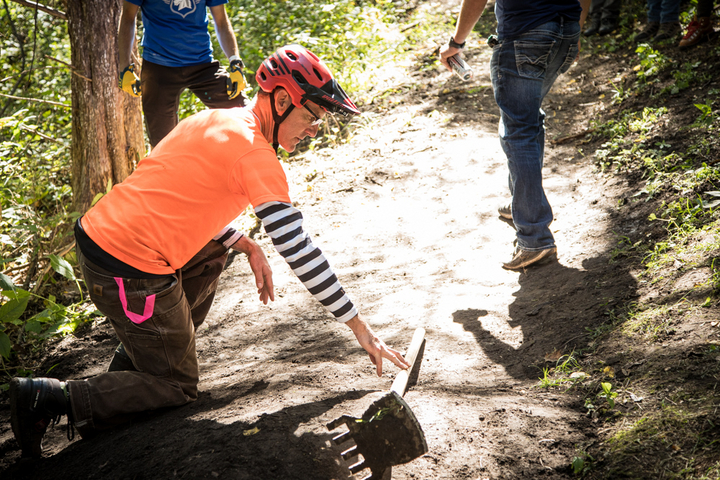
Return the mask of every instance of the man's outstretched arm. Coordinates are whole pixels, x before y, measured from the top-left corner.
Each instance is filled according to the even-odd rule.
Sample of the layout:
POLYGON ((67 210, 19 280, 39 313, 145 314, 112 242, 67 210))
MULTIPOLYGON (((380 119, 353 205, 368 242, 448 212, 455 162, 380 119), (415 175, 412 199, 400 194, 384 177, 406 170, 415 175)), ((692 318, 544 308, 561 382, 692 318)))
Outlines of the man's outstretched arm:
POLYGON ((271 239, 276 249, 285 259, 296 275, 306 287, 325 307, 339 321, 348 325, 355 335, 360 345, 365 349, 376 368, 378 375, 382 374, 382 359, 387 358, 400 368, 408 368, 408 364, 399 352, 389 348, 380 338, 376 336, 368 324, 360 318, 357 309, 345 292, 320 249, 313 244, 309 236, 302 228, 302 213, 289 203, 279 202, 269 202, 255 207, 255 213, 262 221, 266 232, 271 239))

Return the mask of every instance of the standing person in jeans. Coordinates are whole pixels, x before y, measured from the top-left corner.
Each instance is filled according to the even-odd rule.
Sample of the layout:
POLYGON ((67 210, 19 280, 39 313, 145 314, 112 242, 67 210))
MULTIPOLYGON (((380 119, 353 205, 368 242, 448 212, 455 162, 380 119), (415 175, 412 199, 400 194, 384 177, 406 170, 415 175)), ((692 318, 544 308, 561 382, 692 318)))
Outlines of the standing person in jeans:
POLYGON ((117 185, 78 221, 75 229, 78 259, 91 299, 112 324, 130 364, 84 380, 61 381, 49 378, 15 378, 10 383, 11 426, 25 457, 42 455, 42 439, 48 424, 67 414, 70 433, 73 425, 83 437, 126 421, 135 413, 186 404, 198 398, 199 367, 195 346, 196 331, 208 312, 230 247, 247 255, 262 303, 274 300, 272 272, 262 249, 254 241, 226 226, 251 204, 278 252, 313 296, 341 323, 349 326, 381 376, 383 358, 404 369, 409 366, 400 353, 387 347, 362 318, 334 274, 324 255, 302 228, 303 216, 292 204, 284 170, 275 152, 279 145, 290 153, 306 136, 315 136, 326 112, 350 114, 360 113, 321 60, 299 45, 285 46, 263 62, 256 75, 261 91, 247 108, 205 110, 180 122, 125 181, 117 185))
POLYGON ((226 0, 124 0, 118 34, 120 88, 134 96, 142 96, 142 105, 150 143, 153 148, 177 125, 180 96, 188 88, 209 108, 227 108, 243 106, 246 102, 243 92, 246 85, 242 70, 244 66, 240 57, 235 35, 225 9, 226 0), (136 15, 141 10, 144 29, 141 76, 137 77, 137 66, 131 61, 136 29, 136 15), (209 34, 207 8, 212 15, 219 44, 229 60, 229 74, 213 57, 212 42, 209 34))
POLYGON ((681 27, 679 22, 680 0, 647 0, 648 21, 643 30, 634 37, 635 43, 657 42, 665 40, 677 38, 681 32, 681 27))
MULTIPOLYGON (((495 14, 498 21, 497 34, 487 41, 493 49, 491 64, 491 75, 495 98, 501 112, 499 127, 500 142, 507 158, 509 170, 509 187, 512 198, 511 204, 498 209, 500 215, 513 221, 516 228, 517 243, 512 259, 502 265, 508 269, 519 269, 556 256, 556 245, 549 227, 553 219, 553 214, 542 185, 542 172, 544 153, 544 113, 540 105, 559 74, 568 70, 578 54, 580 33, 591 0, 582 0, 582 7, 578 0, 539 0, 532 2, 521 0, 496 0, 495 14)), ((448 68, 447 58, 462 51, 469 34, 485 8, 486 0, 463 0, 455 31, 448 44, 440 49, 440 61, 448 68)))

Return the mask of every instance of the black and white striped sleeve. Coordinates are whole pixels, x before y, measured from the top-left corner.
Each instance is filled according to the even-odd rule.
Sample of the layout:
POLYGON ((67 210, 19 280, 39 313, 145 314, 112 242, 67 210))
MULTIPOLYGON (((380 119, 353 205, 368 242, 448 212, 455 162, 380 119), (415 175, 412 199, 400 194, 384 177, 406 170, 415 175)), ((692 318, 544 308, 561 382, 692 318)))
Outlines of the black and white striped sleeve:
POLYGON ((228 250, 239 240, 244 236, 242 233, 229 226, 223 228, 220 232, 213 237, 213 240, 217 241, 223 244, 228 250))
POLYGON ((335 316, 336 320, 344 323, 357 315, 357 310, 340 284, 320 249, 314 246, 309 236, 302 228, 302 216, 301 212, 288 203, 276 202, 268 202, 255 207, 255 213, 261 220, 276 249, 284 258, 293 271, 313 296, 320 301, 327 310, 335 316))

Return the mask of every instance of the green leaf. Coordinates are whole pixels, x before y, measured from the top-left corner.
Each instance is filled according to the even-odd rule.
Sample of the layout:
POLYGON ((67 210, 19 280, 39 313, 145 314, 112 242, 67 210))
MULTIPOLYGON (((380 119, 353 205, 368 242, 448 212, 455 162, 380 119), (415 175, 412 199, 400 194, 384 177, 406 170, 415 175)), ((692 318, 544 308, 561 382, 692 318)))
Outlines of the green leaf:
POLYGON ((10 290, 15 291, 15 286, 10 278, 4 274, 0 273, 0 290, 10 290))
POLYGON ((574 457, 572 461, 572 467, 575 474, 577 474, 581 473, 585 465, 585 462, 583 458, 579 457, 574 457))
POLYGON ((34 333, 39 334, 42 332, 42 326, 39 322, 30 320, 26 323, 24 327, 25 331, 34 333))
POLYGON ((93 206, 105 195, 103 192, 99 192, 101 193, 96 194, 93 199, 91 203, 91 206, 93 206))
MULTIPOLYGON (((41 322, 45 323, 50 322, 55 320, 50 309, 45 309, 32 317, 28 319, 28 323, 31 322, 41 322)), ((27 325, 26 328, 27 330, 27 325)))
POLYGON ((10 290, 4 290, 1 292, 3 296, 4 295, 18 300, 32 296, 31 293, 23 289, 16 287, 14 291, 10 290))
POLYGON ((12 349, 11 341, 8 336, 5 332, 0 332, 0 355, 8 360, 12 349))
POLYGON ((11 323, 18 324, 17 321, 25 311, 30 297, 26 297, 18 299, 12 299, 10 300, 0 307, 0 323, 11 323))
POLYGON ((69 280, 75 281, 76 279, 72 266, 64 259, 56 255, 50 254, 50 259, 53 270, 69 280))

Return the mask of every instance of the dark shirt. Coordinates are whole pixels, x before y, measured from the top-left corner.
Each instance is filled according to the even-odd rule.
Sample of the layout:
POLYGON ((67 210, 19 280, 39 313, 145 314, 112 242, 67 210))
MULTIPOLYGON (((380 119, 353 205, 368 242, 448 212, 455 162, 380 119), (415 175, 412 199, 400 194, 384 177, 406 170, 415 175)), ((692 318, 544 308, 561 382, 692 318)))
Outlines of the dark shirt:
POLYGON ((578 0, 497 0, 495 7, 495 13, 498 23, 497 31, 500 40, 512 40, 528 30, 548 22, 560 16, 572 21, 579 21, 582 12, 582 8, 578 0))
POLYGON ((101 268, 110 272, 119 277, 137 279, 146 279, 161 278, 165 276, 143 272, 117 259, 100 248, 86 233, 82 227, 80 219, 78 219, 75 224, 74 231, 76 243, 82 254, 91 262, 101 268))

